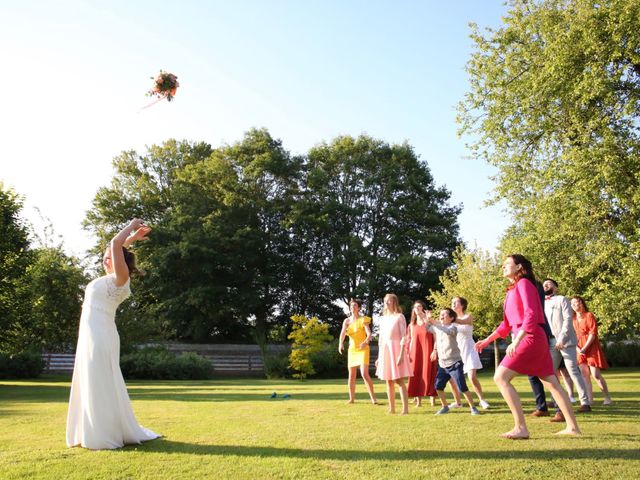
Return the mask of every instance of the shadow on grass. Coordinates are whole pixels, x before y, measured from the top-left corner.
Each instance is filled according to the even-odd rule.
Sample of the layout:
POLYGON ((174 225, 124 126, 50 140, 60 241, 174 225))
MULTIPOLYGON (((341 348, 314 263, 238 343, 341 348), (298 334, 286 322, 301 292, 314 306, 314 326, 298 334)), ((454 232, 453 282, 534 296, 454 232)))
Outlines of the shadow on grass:
MULTIPOLYGON (((131 399, 135 401, 216 402, 248 402, 311 401, 345 401, 347 396, 346 391, 324 393, 313 389, 311 385, 295 382, 280 384, 261 382, 257 385, 245 384, 218 384, 214 382, 185 382, 181 381, 169 382, 145 382, 131 381, 128 390, 131 399), (276 389, 278 397, 271 400, 270 395, 276 389), (284 393, 290 394, 291 398, 287 400, 281 399, 284 393)), ((28 403, 51 402, 68 402, 70 390, 69 383, 38 383, 22 384, 18 383, 0 384, 0 405, 12 402, 28 403)), ((614 405, 605 407, 596 403, 593 412, 586 415, 593 416, 604 415, 608 417, 626 417, 638 414, 638 392, 614 392, 614 405)), ((497 395, 489 395, 488 400, 494 406, 482 414, 503 413, 507 410, 502 398, 497 395)), ((520 392, 526 412, 533 409, 533 404, 528 392, 520 392)), ((360 392, 357 397, 359 403, 367 403, 366 394, 360 392)), ((379 400, 386 404, 386 396, 378 389, 379 400)), ((4 412, 0 406, 0 415, 4 412)), ((428 413, 428 407, 423 407, 428 413)))
MULTIPOLYGON (((140 451, 211 456, 276 457, 327 460, 342 460, 349 461, 358 460, 391 461, 423 461, 429 458, 447 460, 510 460, 517 459, 555 461, 559 459, 575 460, 586 459, 599 459, 640 460, 640 450, 636 449, 596 448, 578 449, 579 439, 575 439, 577 448, 546 450, 514 450, 508 449, 482 450, 407 450, 399 451, 331 450, 229 445, 207 445, 176 442, 162 438, 133 447, 124 447, 123 452, 135 448, 140 451)), ((505 439, 505 446, 514 444, 505 439)), ((536 441, 531 439, 528 444, 536 441)))

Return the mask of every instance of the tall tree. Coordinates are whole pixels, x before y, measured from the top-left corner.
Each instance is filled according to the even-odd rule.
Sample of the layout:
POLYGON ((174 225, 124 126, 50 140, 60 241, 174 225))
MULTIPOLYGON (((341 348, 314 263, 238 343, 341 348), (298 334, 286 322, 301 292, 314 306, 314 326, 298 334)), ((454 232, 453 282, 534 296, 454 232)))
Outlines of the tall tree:
POLYGON ((77 259, 66 255, 60 247, 49 246, 33 249, 33 260, 26 271, 25 279, 30 307, 29 313, 21 323, 21 336, 26 345, 56 352, 61 351, 68 351, 76 345, 84 289, 87 279, 77 259))
POLYGON ((196 341, 257 339, 262 344, 270 324, 289 314, 285 300, 291 289, 288 262, 290 235, 285 219, 298 183, 299 160, 294 159, 264 130, 250 130, 240 142, 213 150, 207 145, 170 141, 159 147, 152 147, 144 157, 128 151, 115 160, 116 174, 110 187, 101 189, 94 200, 94 209, 87 215, 87 225, 106 240, 122 221, 135 215, 148 219, 154 228, 151 241, 139 248, 149 273, 139 282, 138 299, 131 307, 137 309, 138 316, 156 317, 156 331, 178 338, 196 341))
POLYGON ((20 333, 22 329, 22 323, 28 315, 29 309, 28 297, 25 282, 26 271, 31 261, 31 253, 29 249, 28 229, 20 214, 23 206, 21 197, 0 182, 0 350, 13 352, 22 350, 25 344, 20 333))
POLYGON ((640 325, 640 268, 638 260, 640 252, 640 132, 639 128, 640 100, 640 3, 635 0, 552 0, 536 1, 514 0, 501 28, 482 32, 475 26, 471 35, 476 48, 468 64, 471 88, 460 108, 461 131, 474 134, 472 149, 475 156, 497 167, 496 199, 505 199, 514 218, 514 225, 505 236, 502 248, 506 253, 520 252, 530 257, 539 273, 557 278, 567 294, 580 293, 588 298, 606 333, 636 332, 640 325))
POLYGON ((336 299, 347 302, 350 296, 363 296, 369 313, 378 306, 386 291, 394 291, 407 305, 413 299, 422 297, 438 283, 438 277, 451 262, 451 255, 458 242, 457 207, 448 205, 449 191, 436 187, 427 165, 421 162, 409 144, 392 145, 363 135, 357 138, 343 136, 315 147, 309 152, 302 200, 298 205, 299 220, 306 230, 307 254, 319 282, 325 283, 336 299))

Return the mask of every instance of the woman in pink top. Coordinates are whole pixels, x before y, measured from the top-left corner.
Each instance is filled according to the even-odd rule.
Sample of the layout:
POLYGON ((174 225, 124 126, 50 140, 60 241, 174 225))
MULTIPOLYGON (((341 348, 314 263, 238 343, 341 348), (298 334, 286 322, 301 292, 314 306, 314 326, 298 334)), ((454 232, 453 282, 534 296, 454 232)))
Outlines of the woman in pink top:
POLYGON ((510 282, 505 301, 503 321, 490 336, 476 344, 477 351, 482 351, 485 347, 498 338, 505 338, 511 332, 513 342, 508 346, 505 357, 495 371, 494 379, 510 409, 514 419, 514 428, 500 436, 510 439, 528 439, 529 435, 520 399, 511 382, 517 374, 538 376, 551 392, 565 417, 568 426, 557 434, 579 435, 580 431, 567 394, 561 387, 555 375, 547 338, 542 326, 545 321, 540 298, 536 285, 531 264, 523 255, 515 254, 507 257, 502 266, 503 274, 510 282))
POLYGON ((411 373, 408 356, 405 352, 406 321, 399 304, 396 294, 387 294, 384 298, 384 304, 383 315, 379 317, 379 351, 376 363, 376 375, 381 379, 386 381, 387 393, 389 404, 388 414, 395 414, 395 383, 399 386, 402 405, 402 415, 408 414, 408 395, 405 377, 409 377, 411 373))

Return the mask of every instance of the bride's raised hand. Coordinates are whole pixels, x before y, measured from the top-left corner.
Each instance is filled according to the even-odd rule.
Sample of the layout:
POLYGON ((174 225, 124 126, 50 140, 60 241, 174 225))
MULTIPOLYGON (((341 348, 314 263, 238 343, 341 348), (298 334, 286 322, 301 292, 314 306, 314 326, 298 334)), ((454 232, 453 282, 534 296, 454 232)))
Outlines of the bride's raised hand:
POLYGON ((144 241, 149 240, 148 235, 152 230, 149 226, 142 224, 142 225, 133 232, 132 232, 128 238, 131 239, 131 243, 138 241, 144 241))

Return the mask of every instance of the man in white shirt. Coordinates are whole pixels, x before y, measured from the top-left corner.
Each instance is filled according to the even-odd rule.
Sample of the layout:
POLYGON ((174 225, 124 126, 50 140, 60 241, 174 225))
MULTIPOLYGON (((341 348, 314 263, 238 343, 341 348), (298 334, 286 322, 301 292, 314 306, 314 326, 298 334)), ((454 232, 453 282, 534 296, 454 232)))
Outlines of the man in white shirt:
MULTIPOLYGON (((545 313, 556 341, 555 347, 551 349, 551 353, 555 370, 557 371, 563 358, 567 370, 577 389, 581 405, 578 412, 590 412, 591 409, 586 390, 584 380, 579 369, 577 359, 577 336, 573 324, 573 315, 570 303, 564 296, 558 294, 558 285, 555 280, 548 278, 543 281, 545 296, 545 313)), ((564 422, 563 414, 558 410, 551 421, 564 422)))

